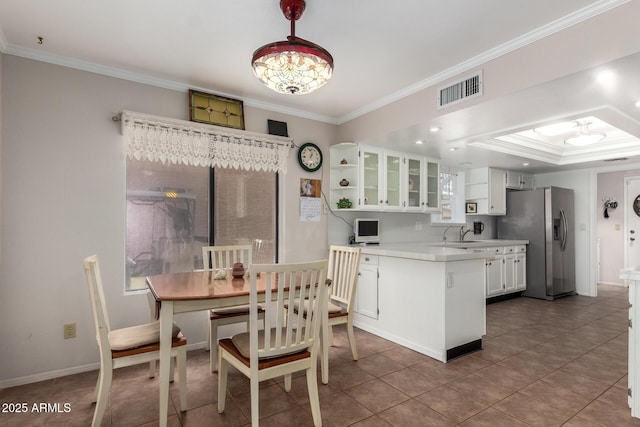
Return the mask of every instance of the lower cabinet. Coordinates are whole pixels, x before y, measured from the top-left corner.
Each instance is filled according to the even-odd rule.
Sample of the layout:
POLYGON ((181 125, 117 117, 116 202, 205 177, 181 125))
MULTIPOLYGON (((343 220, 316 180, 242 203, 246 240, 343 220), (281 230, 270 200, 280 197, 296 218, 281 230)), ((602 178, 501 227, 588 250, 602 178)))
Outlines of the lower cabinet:
POLYGON ((359 269, 359 277, 356 292, 356 299, 354 311, 364 316, 374 319, 378 319, 378 280, 379 276, 378 267, 378 256, 374 255, 370 255, 362 254, 359 269))
POLYGON ((481 348, 482 337, 486 332, 484 277, 484 259, 479 258, 453 261, 428 261, 420 259, 362 253, 361 257, 360 274, 357 291, 357 310, 354 314, 354 326, 443 362, 481 348))
POLYGON ((496 247, 489 247, 486 250, 494 253, 494 259, 488 260, 485 264, 485 281, 486 297, 492 297, 516 292, 520 292, 526 289, 526 245, 516 245, 518 246, 496 247))

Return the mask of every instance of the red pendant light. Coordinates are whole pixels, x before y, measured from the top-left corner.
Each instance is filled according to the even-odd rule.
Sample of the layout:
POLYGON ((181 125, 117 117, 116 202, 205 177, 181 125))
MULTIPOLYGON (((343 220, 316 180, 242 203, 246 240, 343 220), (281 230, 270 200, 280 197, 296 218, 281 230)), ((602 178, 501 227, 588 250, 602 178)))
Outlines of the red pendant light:
POLYGON ((333 58, 327 50, 311 42, 295 36, 295 21, 301 17, 306 5, 304 0, 280 0, 280 7, 286 19, 291 21, 291 34, 286 41, 281 41, 268 44, 257 49, 253 54, 252 65, 255 75, 269 88, 279 93, 300 95, 310 93, 326 84, 331 77, 333 69, 333 58))

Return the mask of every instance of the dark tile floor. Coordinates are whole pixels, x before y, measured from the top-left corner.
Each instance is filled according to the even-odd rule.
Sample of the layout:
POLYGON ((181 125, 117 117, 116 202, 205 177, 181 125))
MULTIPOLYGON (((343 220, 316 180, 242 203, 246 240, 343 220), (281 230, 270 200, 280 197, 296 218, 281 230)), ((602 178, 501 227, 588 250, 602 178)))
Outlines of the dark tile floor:
MULTIPOLYGON (((337 327, 330 359, 330 383, 319 386, 323 426, 569 426, 640 426, 640 419, 631 418, 627 402, 627 288, 600 286, 598 298, 573 296, 551 302, 522 298, 492 304, 487 307, 487 334, 481 351, 444 364, 360 330, 356 334, 360 361, 352 361, 344 328, 337 327)), ((207 351, 197 350, 188 353, 188 411, 179 413, 177 384, 172 384, 169 424, 173 426, 247 426, 249 417, 249 382, 238 373, 230 373, 226 412, 218 415, 216 407, 217 376, 209 372, 207 351)), ((91 399, 98 371, 94 371, 13 388, 0 390, 0 402, 57 403, 70 405, 71 412, 14 414, 0 413, 0 426, 90 426, 93 409, 91 399)), ((147 377, 147 366, 116 370, 109 406, 102 426, 157 426, 158 412, 158 382, 147 377)), ((291 393, 284 393, 281 380, 261 384, 260 409, 263 426, 299 426, 312 425, 304 376, 295 376, 291 393)))

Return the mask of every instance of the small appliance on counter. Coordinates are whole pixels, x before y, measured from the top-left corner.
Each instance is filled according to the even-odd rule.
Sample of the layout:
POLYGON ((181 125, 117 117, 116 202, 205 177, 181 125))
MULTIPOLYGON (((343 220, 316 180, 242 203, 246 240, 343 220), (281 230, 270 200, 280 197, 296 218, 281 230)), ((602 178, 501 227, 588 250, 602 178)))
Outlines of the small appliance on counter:
POLYGON ((574 203, 573 190, 555 187, 548 187, 529 190, 507 192, 507 215, 497 218, 497 235, 499 239, 528 240, 527 253, 526 279, 527 287, 522 295, 530 297, 551 300, 563 296, 575 294, 575 280, 574 203))
POLYGON ((356 218, 354 220, 353 231, 354 229, 353 243, 360 244, 379 244, 380 240, 379 235, 380 228, 379 227, 379 220, 374 218, 356 218))

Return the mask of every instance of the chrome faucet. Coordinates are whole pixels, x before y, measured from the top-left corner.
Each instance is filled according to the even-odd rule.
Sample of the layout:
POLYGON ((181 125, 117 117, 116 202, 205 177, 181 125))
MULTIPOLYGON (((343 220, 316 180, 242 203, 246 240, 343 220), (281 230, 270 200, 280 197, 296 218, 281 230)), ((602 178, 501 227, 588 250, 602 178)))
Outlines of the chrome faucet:
POLYGON ((460 229, 459 234, 459 240, 462 241, 463 241, 466 234, 472 231, 471 229, 464 230, 465 227, 463 225, 460 229))
POLYGON ((445 242, 446 242, 447 239, 446 236, 447 231, 453 226, 447 226, 447 227, 444 232, 443 234, 442 241, 445 242))

